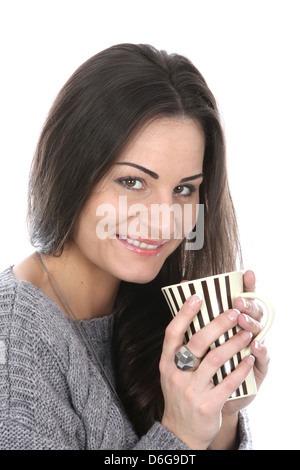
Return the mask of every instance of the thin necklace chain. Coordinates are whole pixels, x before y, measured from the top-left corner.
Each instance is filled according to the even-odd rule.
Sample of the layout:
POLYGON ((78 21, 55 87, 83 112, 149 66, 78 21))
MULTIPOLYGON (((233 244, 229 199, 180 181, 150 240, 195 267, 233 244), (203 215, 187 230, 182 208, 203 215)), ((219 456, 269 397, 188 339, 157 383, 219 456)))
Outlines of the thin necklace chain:
POLYGON ((97 354, 93 345, 90 341, 86 333, 69 304, 62 293, 54 279, 46 266, 42 256, 40 252, 38 252, 39 257, 41 261, 43 267, 46 273, 54 288, 57 292, 61 298, 67 309, 70 313, 75 322, 76 327, 82 338, 88 345, 91 351, 107 382, 113 393, 117 399, 123 411, 124 409, 119 397, 100 360, 97 354))

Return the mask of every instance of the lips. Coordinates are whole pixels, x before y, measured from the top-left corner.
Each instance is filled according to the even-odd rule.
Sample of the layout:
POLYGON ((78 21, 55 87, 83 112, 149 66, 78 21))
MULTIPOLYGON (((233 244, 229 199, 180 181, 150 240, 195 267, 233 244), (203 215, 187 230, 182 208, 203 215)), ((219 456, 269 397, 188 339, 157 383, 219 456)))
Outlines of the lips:
POLYGON ((160 252, 162 250, 163 246, 168 240, 152 240, 140 239, 135 239, 122 235, 117 235, 117 238, 122 244, 124 246, 131 251, 135 252, 140 255, 145 256, 157 256, 160 252))

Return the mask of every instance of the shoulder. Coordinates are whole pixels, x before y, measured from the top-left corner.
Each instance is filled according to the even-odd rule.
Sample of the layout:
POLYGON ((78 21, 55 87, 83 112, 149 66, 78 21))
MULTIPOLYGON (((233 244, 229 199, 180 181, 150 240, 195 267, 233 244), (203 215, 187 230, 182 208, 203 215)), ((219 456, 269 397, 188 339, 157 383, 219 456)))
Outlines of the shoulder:
POLYGON ((37 285, 26 278, 26 280, 15 276, 15 269, 11 267, 0 273, 0 316, 10 315, 11 318, 18 318, 26 316, 27 323, 35 322, 37 326, 44 316, 50 320, 55 316, 58 321, 67 320, 65 316, 56 303, 45 294, 41 288, 37 287, 37 285), (47 313, 51 314, 47 317, 47 313))
POLYGON ((14 266, 13 269, 15 277, 19 280, 24 280, 29 282, 34 285, 39 286, 41 279, 41 273, 40 264, 37 255, 37 253, 33 253, 14 266))
POLYGON ((30 357, 31 361, 37 353, 37 349, 42 345, 50 350, 53 355, 62 357, 60 358, 61 366, 67 367, 68 349, 68 340, 72 334, 72 328, 69 321, 54 302, 43 293, 39 288, 27 281, 17 279, 14 274, 12 268, 9 268, 0 274, 0 339, 3 352, 4 346, 9 352, 10 360, 20 361, 30 357))
MULTIPOLYGON (((40 304, 45 303, 46 297, 43 290, 43 277, 38 269, 37 258, 33 255, 31 255, 16 266, 11 266, 0 274, 0 314, 3 321, 4 315, 9 315, 10 319, 20 319, 25 316, 28 321, 29 326, 31 319, 37 319, 41 310, 40 304)), ((54 302, 52 307, 54 307, 54 302)))

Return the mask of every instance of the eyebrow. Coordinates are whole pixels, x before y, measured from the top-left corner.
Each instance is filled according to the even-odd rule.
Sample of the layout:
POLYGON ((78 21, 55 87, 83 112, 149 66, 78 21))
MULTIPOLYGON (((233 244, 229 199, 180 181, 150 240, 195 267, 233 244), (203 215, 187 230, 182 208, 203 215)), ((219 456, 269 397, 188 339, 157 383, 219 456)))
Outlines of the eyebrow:
MULTIPOLYGON (((133 163, 127 162, 118 162, 117 165, 125 165, 133 167, 142 171, 152 177, 152 178, 157 180, 159 177, 160 176, 156 173, 144 167, 133 163)), ((181 183, 192 180, 197 179, 201 177, 203 177, 203 173, 201 173, 188 177, 186 177, 180 180, 180 184, 181 183)))
POLYGON ((181 183, 192 180, 197 179, 201 177, 203 177, 203 173, 199 173, 201 174, 196 174, 196 175, 184 178, 180 180, 180 184, 181 183))
POLYGON ((160 176, 156 173, 144 167, 133 163, 125 162, 119 162, 116 164, 121 165, 125 165, 133 167, 142 171, 149 175, 153 178, 157 180, 159 177, 160 176))

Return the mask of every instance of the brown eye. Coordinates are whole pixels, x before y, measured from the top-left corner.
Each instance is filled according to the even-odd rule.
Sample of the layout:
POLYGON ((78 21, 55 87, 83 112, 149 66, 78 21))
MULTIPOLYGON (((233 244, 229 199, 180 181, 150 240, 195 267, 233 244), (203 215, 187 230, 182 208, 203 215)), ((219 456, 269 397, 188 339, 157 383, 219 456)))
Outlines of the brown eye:
POLYGON ((175 186, 174 190, 173 190, 175 194, 179 194, 183 196, 190 196, 195 190, 196 189, 192 186, 188 185, 180 185, 176 187, 175 186))
POLYGON ((178 194, 180 194, 182 191, 184 187, 182 186, 178 186, 174 188, 174 192, 178 194))
POLYGON ((138 190, 143 189, 143 183, 140 179, 131 177, 127 177, 125 178, 121 178, 116 180, 117 184, 118 183, 126 189, 138 190))
POLYGON ((135 178, 128 178, 124 180, 126 186, 131 189, 137 189, 135 190, 142 189, 143 185, 141 181, 139 179, 135 178))
POLYGON ((134 179, 129 179, 125 180, 126 185, 130 187, 134 187, 136 183, 136 180, 134 179))

